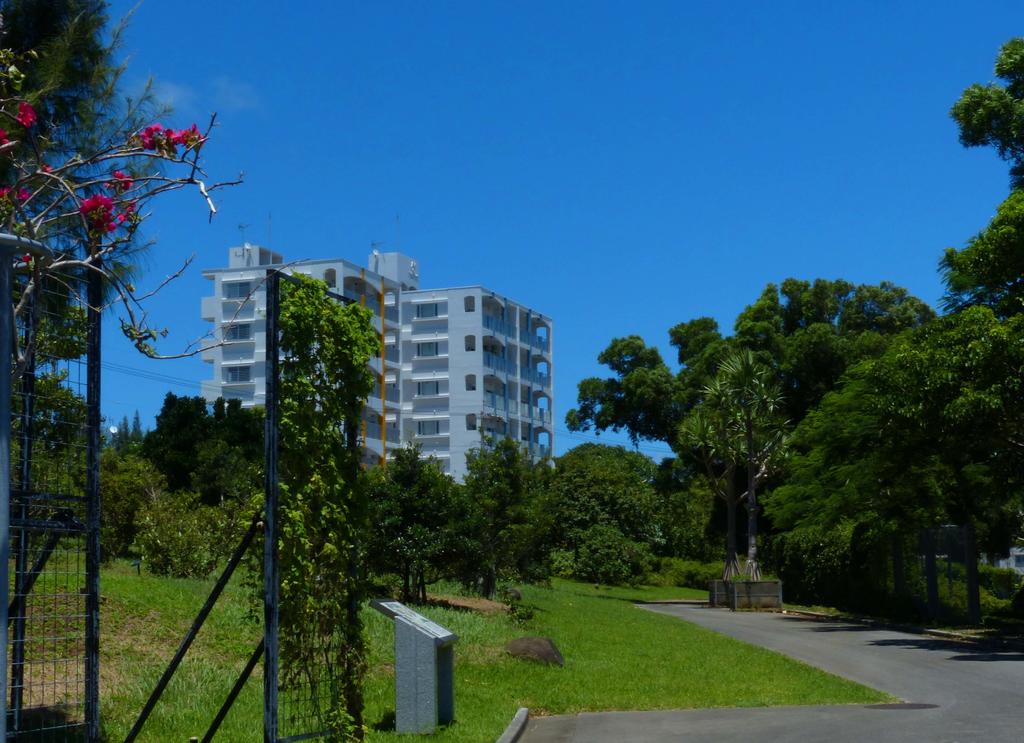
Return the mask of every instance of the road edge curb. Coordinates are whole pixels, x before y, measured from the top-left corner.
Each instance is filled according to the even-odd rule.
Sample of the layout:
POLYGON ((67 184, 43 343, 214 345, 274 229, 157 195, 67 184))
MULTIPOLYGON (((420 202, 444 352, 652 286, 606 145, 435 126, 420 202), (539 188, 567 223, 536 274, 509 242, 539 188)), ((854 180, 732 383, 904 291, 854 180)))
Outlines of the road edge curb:
POLYGON ((520 707, 503 733, 497 740, 496 743, 516 743, 520 738, 526 727, 529 717, 529 710, 525 707, 520 707))

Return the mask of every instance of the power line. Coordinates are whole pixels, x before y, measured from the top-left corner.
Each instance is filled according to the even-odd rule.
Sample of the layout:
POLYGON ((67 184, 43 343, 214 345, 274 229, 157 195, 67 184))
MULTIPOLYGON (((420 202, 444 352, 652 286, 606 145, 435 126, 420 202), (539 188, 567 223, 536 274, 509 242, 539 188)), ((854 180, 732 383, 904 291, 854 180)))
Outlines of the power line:
POLYGON ((107 370, 133 377, 183 386, 201 390, 202 386, 199 382, 152 371, 140 369, 111 362, 101 362, 101 366, 107 370))

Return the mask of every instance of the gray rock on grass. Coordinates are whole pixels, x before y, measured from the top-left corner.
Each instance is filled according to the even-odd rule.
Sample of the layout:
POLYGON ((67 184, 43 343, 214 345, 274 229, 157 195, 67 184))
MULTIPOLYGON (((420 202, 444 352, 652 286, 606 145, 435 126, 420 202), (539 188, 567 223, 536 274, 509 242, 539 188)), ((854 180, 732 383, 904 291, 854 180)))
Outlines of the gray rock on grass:
POLYGON ((509 641, 505 646, 506 651, 514 657, 561 667, 564 666, 564 658, 553 641, 549 638, 539 637, 522 637, 509 641))

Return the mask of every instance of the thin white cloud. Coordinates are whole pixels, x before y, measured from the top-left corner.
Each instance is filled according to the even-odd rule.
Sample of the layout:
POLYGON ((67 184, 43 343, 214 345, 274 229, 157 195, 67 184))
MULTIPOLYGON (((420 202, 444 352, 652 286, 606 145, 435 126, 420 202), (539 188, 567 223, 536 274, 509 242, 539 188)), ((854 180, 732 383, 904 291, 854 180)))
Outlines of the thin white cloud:
POLYGON ((177 112, 188 112, 194 108, 198 97, 195 89, 188 85, 173 82, 168 80, 159 79, 154 82, 153 91, 156 98, 159 102, 168 106, 177 112))
POLYGON ((262 100, 255 87, 249 83, 224 76, 217 76, 211 82, 212 88, 211 101, 217 111, 236 111, 255 110, 262 107, 262 100))

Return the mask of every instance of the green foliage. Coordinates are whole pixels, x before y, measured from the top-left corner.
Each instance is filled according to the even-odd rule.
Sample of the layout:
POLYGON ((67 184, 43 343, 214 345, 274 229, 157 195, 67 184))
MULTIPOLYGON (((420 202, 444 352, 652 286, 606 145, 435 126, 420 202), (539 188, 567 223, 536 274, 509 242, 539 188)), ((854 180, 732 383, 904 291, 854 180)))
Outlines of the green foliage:
POLYGON ((238 400, 217 399, 211 409, 203 397, 178 396, 168 392, 156 421, 156 428, 145 435, 141 451, 166 477, 170 488, 177 490, 190 488, 199 493, 207 504, 246 500, 261 489, 263 452, 263 411, 257 408, 245 409, 238 400))
POLYGON ((1011 568, 999 568, 983 563, 978 565, 979 581, 980 585, 999 599, 1011 599, 1017 591, 1018 587, 1022 584, 1022 576, 1011 568))
MULTIPOLYGON (((149 461, 129 453, 119 453, 115 448, 107 448, 101 453, 100 472, 102 515, 101 542, 104 560, 126 555, 132 547, 139 530, 139 514, 164 497, 167 482, 149 461)), ((212 538, 207 534, 199 534, 206 539, 212 538)), ((149 515, 155 518, 159 515, 154 512, 149 515)))
POLYGON ((617 585, 637 583, 649 571, 652 561, 650 550, 646 545, 632 541, 613 526, 606 524, 594 524, 579 535, 574 567, 574 574, 578 579, 597 584, 606 584, 617 585))
POLYGON ((722 579, 722 565, 717 562, 703 562, 669 557, 657 560, 651 572, 644 578, 644 582, 651 585, 684 587, 702 590, 706 590, 710 581, 722 579))
POLYGON ((658 554, 705 562, 722 559, 721 541, 716 531, 716 497, 708 484, 706 477, 692 471, 677 459, 663 461, 659 467, 655 484, 658 500, 657 520, 665 541, 655 549, 658 554))
POLYGON ((469 511, 459 530, 465 549, 462 572, 464 581, 479 584, 482 595, 488 598, 495 596, 499 579, 513 580, 525 577, 537 577, 543 570, 543 538, 547 517, 541 507, 541 495, 549 468, 544 464, 534 465, 515 440, 503 438, 488 442, 482 448, 471 450, 467 455, 467 473, 464 484, 469 511))
POLYGON ((465 516, 466 506, 459 487, 443 471, 439 462, 433 458, 423 458, 418 447, 409 446, 392 451, 394 458, 384 467, 375 468, 369 474, 371 532, 367 552, 371 568, 378 574, 394 573, 401 578, 401 597, 403 601, 426 601, 426 586, 440 578, 457 575, 457 559, 462 553, 457 526, 465 516))
POLYGON ((988 85, 974 84, 966 88, 949 113, 960 127, 960 141, 966 147, 993 146, 1003 160, 1011 163, 1011 181, 1015 188, 1024 185, 1024 38, 1013 38, 1003 45, 996 59, 995 73, 1005 84, 993 83, 988 85))
POLYGON ((613 377, 584 379, 578 386, 579 405, 565 416, 569 430, 626 430, 634 442, 643 439, 661 440, 674 445, 679 422, 703 399, 703 390, 714 377, 723 358, 740 347, 747 349, 778 372, 785 399, 784 417, 798 422, 841 378, 844 371, 859 360, 881 354, 891 337, 906 329, 919 327, 935 316, 929 307, 903 289, 885 281, 877 285, 855 285, 847 281, 818 279, 811 282, 789 278, 780 285, 768 284, 758 299, 739 313, 732 338, 722 336, 716 321, 705 316, 671 327, 668 339, 678 352, 678 372, 669 369, 656 348, 647 346, 639 335, 613 339, 597 359, 612 371, 613 377))
POLYGON ((578 547, 580 535, 593 525, 604 524, 613 526, 631 540, 655 546, 663 541, 657 517, 658 506, 653 485, 656 471, 654 463, 646 456, 626 448, 583 443, 557 459, 555 471, 547 488, 545 511, 551 518, 552 528, 551 543, 556 547, 573 551, 578 547))
POLYGON ((364 640, 357 607, 364 597, 365 583, 358 574, 356 560, 368 532, 368 491, 361 465, 362 452, 357 437, 364 404, 374 384, 368 364, 379 346, 370 311, 358 305, 342 305, 327 297, 325 283, 299 276, 294 283, 282 281, 280 394, 279 455, 280 490, 278 551, 280 567, 282 686, 307 685, 309 677, 325 677, 327 706, 319 710, 335 740, 345 740, 362 726, 362 683, 366 667, 364 640))
POLYGON ((668 440, 680 416, 675 395, 675 379, 656 348, 647 346, 638 335, 616 339, 597 357, 599 362, 608 366, 617 375, 606 379, 586 378, 579 383, 579 408, 568 411, 566 419, 569 429, 574 431, 599 430, 626 430, 634 444, 640 439, 668 440))
POLYGON ((106 443, 120 454, 131 452, 135 455, 141 451, 144 434, 141 427, 141 420, 137 410, 130 425, 126 415, 116 426, 116 432, 110 435, 106 443))
POLYGON ((155 575, 185 578, 203 578, 210 574, 233 545, 229 536, 232 532, 225 514, 220 508, 203 505, 196 493, 176 492, 162 495, 142 508, 137 517, 137 535, 134 548, 141 557, 148 570, 155 575))
POLYGON ((960 250, 948 247, 940 263, 947 290, 942 303, 947 310, 958 311, 973 306, 990 307, 1000 319, 1024 313, 1024 191, 1014 191, 999 207, 995 216, 987 227, 969 241, 966 247, 960 250))
POLYGON ((739 500, 745 500, 748 510, 748 545, 747 568, 752 579, 760 579, 757 557, 756 534, 758 508, 757 489, 779 466, 787 451, 787 424, 781 417, 782 398, 774 374, 770 368, 758 361, 752 352, 746 349, 729 353, 721 363, 716 377, 704 388, 704 400, 691 411, 679 428, 679 447, 702 463, 710 487, 726 504, 728 518, 724 578, 731 579, 738 569, 735 541, 735 511, 739 500), (743 495, 738 495, 737 474, 744 470, 747 474, 742 483, 743 495))

